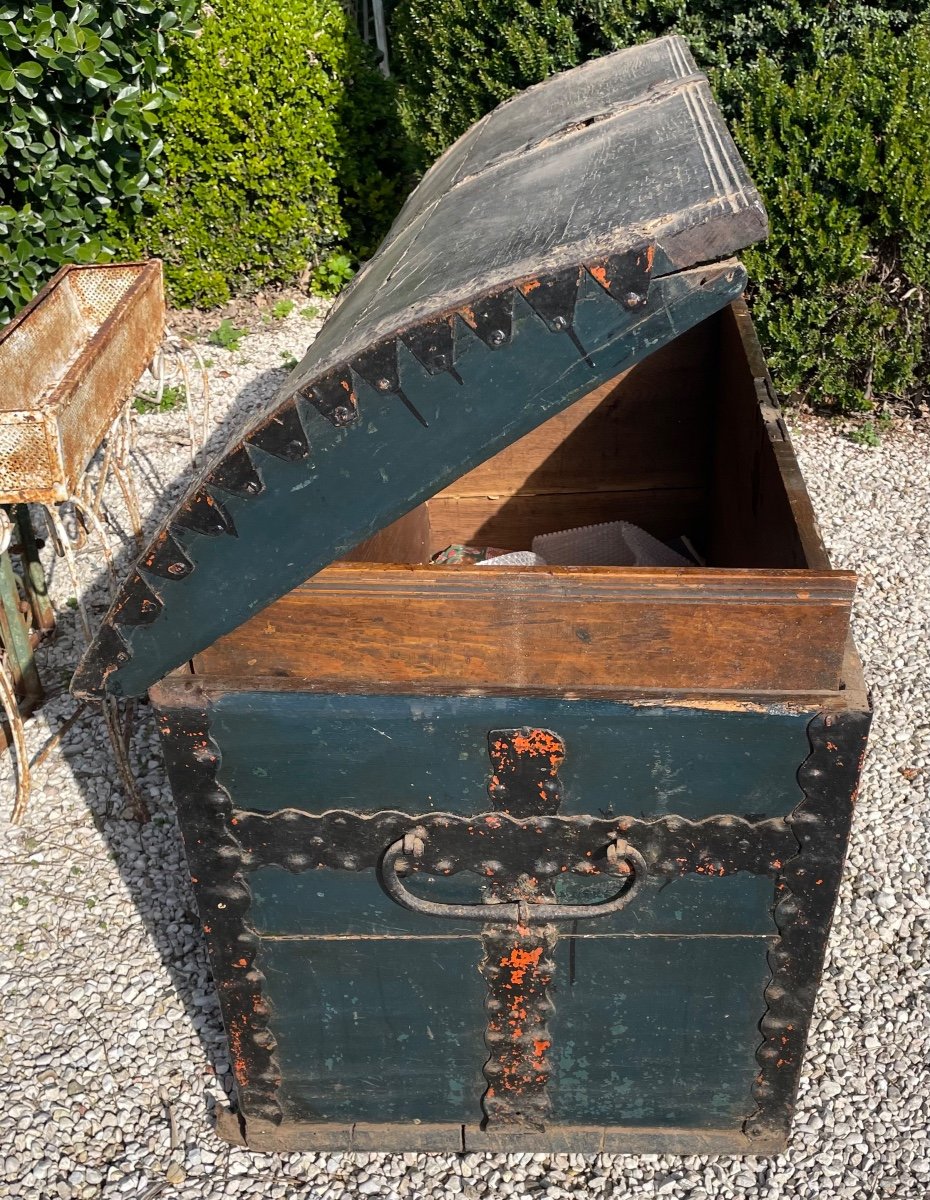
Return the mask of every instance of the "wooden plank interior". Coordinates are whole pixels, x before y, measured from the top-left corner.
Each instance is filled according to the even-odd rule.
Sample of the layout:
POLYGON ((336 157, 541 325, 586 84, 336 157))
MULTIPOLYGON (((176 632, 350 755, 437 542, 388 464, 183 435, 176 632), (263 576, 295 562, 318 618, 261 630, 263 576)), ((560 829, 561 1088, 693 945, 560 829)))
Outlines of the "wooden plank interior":
POLYGON ((703 503, 705 494, 696 489, 685 492, 598 492, 565 494, 521 495, 505 498, 473 497, 451 497, 444 499, 436 510, 436 501, 429 501, 431 531, 430 546, 432 554, 454 543, 506 550, 529 550, 534 535, 623 519, 646 529, 660 540, 674 540, 690 528, 683 518, 685 507, 697 514, 703 503))
POLYGON ((384 529, 379 531, 354 548, 342 561, 346 562, 423 563, 429 560, 429 515, 427 505, 423 504, 412 510, 384 529))
POLYGON ((432 553, 454 542, 509 549, 529 549, 533 535, 613 520, 629 520, 661 538, 674 538, 684 533, 701 542, 706 527, 712 429, 709 405, 716 354, 715 316, 592 393, 470 472, 429 501, 432 553))
POLYGON ((829 563, 800 470, 776 401, 775 392, 747 308, 739 301, 721 313, 711 518, 707 559, 717 567, 768 567, 829 569, 829 563))
POLYGON ((594 690, 685 688, 787 692, 839 688, 855 576, 847 572, 815 573, 655 569, 565 568, 503 569, 336 563, 200 654, 198 670, 219 675, 277 674, 339 685, 351 683, 429 684, 493 690, 505 687, 594 690))

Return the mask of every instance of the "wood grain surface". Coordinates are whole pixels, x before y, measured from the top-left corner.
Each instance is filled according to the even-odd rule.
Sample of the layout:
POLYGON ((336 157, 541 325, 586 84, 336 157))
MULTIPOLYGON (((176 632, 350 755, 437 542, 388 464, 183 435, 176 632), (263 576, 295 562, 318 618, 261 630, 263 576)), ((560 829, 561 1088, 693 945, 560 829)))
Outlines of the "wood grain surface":
POLYGON ((286 675, 332 684, 426 683, 463 688, 540 687, 611 692, 633 687, 782 691, 836 690, 839 684, 855 578, 850 572, 715 571, 710 569, 437 567, 389 564, 335 564, 208 648, 196 659, 197 672, 227 675, 286 675))

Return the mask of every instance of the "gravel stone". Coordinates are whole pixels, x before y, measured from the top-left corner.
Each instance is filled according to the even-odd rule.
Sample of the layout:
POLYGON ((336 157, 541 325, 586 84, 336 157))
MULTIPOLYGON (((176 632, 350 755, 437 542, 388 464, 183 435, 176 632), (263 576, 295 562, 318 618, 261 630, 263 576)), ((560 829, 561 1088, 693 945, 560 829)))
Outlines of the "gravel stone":
MULTIPOLYGON (((804 1200, 819 1195, 857 1200, 920 1200, 930 1188, 930 854, 930 693, 930 428, 924 423, 896 425, 874 450, 855 446, 825 422, 805 417, 792 432, 833 563, 861 575, 853 621, 876 709, 850 852, 813 1024, 791 1147, 771 1160, 664 1156, 345 1154, 258 1155, 218 1143, 207 1113, 231 1099, 228 1055, 151 716, 142 706, 131 753, 153 820, 142 829, 132 820, 97 717, 88 711, 33 773, 33 795, 22 828, 8 826, 14 778, 9 755, 0 756, 0 995, 0 1087, 5 1125, 0 1170, 0 1198, 134 1198, 168 1184, 179 1200, 230 1197, 344 1200, 360 1195, 406 1198, 550 1197, 609 1200, 655 1195, 702 1200, 757 1196, 764 1200, 804 1200), (179 1144, 170 1146, 166 1099, 177 1124, 179 1144)), ((219 449, 231 421, 263 404, 285 379, 285 354, 299 358, 320 323, 294 314, 244 338, 239 352, 206 346, 213 399, 209 444, 219 449)), ((183 412, 139 415, 135 470, 148 534, 187 484, 190 466, 183 412)), ((64 687, 80 653, 81 639, 66 570, 45 550, 59 634, 39 650, 39 666, 52 697, 26 726, 31 757, 75 708, 64 687)), ((77 555, 94 623, 107 608, 105 573, 93 543, 77 555)), ((127 515, 116 488, 105 498, 118 572, 135 556, 127 515)))

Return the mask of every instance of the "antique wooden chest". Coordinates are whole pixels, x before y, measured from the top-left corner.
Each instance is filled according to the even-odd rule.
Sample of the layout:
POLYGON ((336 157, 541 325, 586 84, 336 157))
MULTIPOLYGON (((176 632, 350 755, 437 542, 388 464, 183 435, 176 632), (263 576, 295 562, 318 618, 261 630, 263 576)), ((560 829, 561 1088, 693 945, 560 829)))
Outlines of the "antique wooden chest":
POLYGON ((151 689, 238 1080, 239 1114, 220 1117, 220 1131, 255 1148, 485 1149, 773 1152, 785 1143, 844 855, 870 710, 848 628, 855 577, 830 568, 742 297, 746 274, 732 254, 765 232, 763 209, 683 41, 671 37, 593 62, 521 94, 477 125, 431 169, 278 398, 205 473, 138 563, 75 679, 81 695, 139 695, 151 689), (452 543, 519 551, 539 534, 620 519, 695 550, 694 564, 681 567, 437 565, 430 556, 452 543))

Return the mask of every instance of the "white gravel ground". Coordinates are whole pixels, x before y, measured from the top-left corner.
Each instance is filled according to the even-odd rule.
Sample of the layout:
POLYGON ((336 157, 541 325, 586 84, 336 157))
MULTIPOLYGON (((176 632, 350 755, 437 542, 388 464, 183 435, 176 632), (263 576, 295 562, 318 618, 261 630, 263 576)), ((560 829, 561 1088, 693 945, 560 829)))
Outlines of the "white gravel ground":
MULTIPOLYGON (((927 682, 930 599, 930 431, 925 427, 895 429, 876 450, 856 447, 819 422, 805 421, 795 438, 834 563, 861 573, 855 625, 877 709, 849 864, 814 1024, 791 1149, 775 1159, 547 1156, 304 1154, 270 1158, 228 1148, 212 1134, 211 1110, 231 1085, 216 1002, 184 872, 172 805, 150 721, 143 720, 132 751, 154 819, 144 828, 131 821, 95 718, 85 717, 38 770, 24 827, 0 827, 0 1196, 33 1198, 150 1197, 428 1197, 753 1197, 759 1200, 921 1198, 930 1195, 930 1014, 928 1010, 928 786, 930 723, 927 682), (172 1147, 170 1109, 178 1136, 172 1147)), ((296 314, 245 340, 238 354, 210 347, 212 384, 220 416, 259 402, 279 385, 284 352, 300 356, 314 326, 296 314)), ((186 468, 183 418, 176 413, 140 417, 140 466, 149 526, 171 502, 186 468)), ((67 575, 56 562, 52 590, 60 615, 60 636, 40 656, 48 688, 61 688, 76 661, 78 637, 67 575)), ((75 704, 61 693, 27 727, 33 755, 75 704)), ((0 821, 5 822, 14 792, 9 758, 0 760, 0 821)), ((89 552, 81 558, 88 580, 99 575, 99 559, 89 552)))

